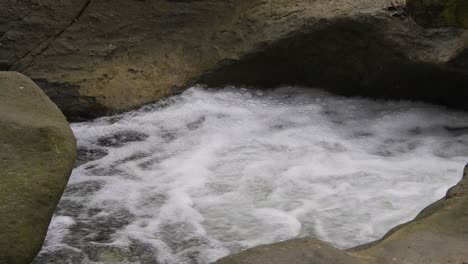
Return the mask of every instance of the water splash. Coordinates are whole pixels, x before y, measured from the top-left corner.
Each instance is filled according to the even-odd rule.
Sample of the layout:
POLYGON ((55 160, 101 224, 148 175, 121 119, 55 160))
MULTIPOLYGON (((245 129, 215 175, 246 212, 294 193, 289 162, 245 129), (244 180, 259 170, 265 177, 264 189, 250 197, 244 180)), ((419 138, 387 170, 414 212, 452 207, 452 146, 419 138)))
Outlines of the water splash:
POLYGON ((226 255, 254 246, 304 236, 315 236, 341 248, 351 247, 377 239, 395 225, 410 220, 424 207, 442 197, 447 189, 460 179, 463 166, 468 156, 468 134, 466 129, 447 129, 467 126, 468 114, 419 103, 374 101, 366 99, 352 99, 334 96, 319 90, 287 87, 268 91, 257 91, 233 88, 212 91, 195 86, 179 96, 124 114, 72 125, 78 141, 80 157, 51 225, 46 244, 35 263, 49 263, 66 260, 72 263, 208 263, 226 255))

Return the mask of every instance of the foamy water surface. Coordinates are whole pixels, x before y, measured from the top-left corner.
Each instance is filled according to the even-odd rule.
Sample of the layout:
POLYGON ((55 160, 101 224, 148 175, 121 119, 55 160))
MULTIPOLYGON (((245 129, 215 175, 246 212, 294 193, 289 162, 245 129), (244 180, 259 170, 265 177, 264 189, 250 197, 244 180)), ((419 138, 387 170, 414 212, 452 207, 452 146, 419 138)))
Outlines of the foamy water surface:
POLYGON ((235 88, 212 90, 195 87, 178 96, 124 114, 71 125, 78 141, 80 159, 53 219, 45 245, 35 263, 155 263, 168 264, 209 263, 219 258, 253 246, 306 236, 317 237, 341 248, 347 248, 378 239, 394 226, 411 219, 423 208, 442 197, 448 189, 459 180, 468 157, 468 130, 460 128, 468 125, 468 114, 421 103, 378 101, 337 97, 316 89, 284 88, 268 91, 257 91, 235 88))

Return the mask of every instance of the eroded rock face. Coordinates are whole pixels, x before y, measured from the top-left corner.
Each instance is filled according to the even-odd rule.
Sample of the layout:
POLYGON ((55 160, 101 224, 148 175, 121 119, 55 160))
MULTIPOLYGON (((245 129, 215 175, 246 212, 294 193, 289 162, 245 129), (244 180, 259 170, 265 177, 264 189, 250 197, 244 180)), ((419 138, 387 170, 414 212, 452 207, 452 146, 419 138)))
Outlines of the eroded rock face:
POLYGON ((194 1, 129 1, 125 0, 109 1, 82 0, 76 1, 22 1, 20 5, 13 1, 0 1, 0 18, 4 20, 0 25, 0 61, 3 69, 19 71, 34 79, 67 116, 73 119, 91 118, 112 112, 121 111, 153 101, 172 93, 176 86, 182 86, 189 77, 196 75, 220 59, 213 45, 207 45, 211 35, 220 24, 220 20, 229 19, 229 13, 237 14, 238 1, 218 1, 214 0, 194 1))
POLYGON ((468 263, 468 210, 468 196, 467 192, 468 180, 468 165, 466 166, 463 178, 459 183, 448 191, 446 197, 424 209, 414 220, 395 228, 386 234, 381 240, 345 251, 339 250, 323 242, 312 239, 296 239, 269 245, 259 246, 231 256, 226 257, 214 263, 217 264, 255 264, 266 263, 277 264, 300 263, 377 263, 382 264, 391 263, 414 264, 463 263, 468 263))
POLYGON ((4 69, 21 71, 34 79, 70 119, 85 119, 138 106, 178 92, 189 84, 200 82, 212 85, 245 84, 268 86, 280 84, 301 84, 323 87, 343 94, 376 96, 386 98, 416 98, 466 108, 459 99, 467 96, 465 86, 468 82, 468 70, 464 66, 468 35, 463 29, 426 29, 419 26, 411 19, 394 18, 382 7, 389 4, 387 0, 331 1, 326 0, 312 1, 263 0, 135 1, 122 0, 110 1, 80 0, 76 1, 22 1, 0 0, 0 50, 0 65, 4 69))
POLYGON ((51 218, 55 207, 59 200, 67 182, 76 156, 75 139, 65 118, 56 106, 33 81, 21 74, 14 72, 0 72, 0 210, 0 263, 13 264, 30 263, 39 251, 42 245, 51 218))

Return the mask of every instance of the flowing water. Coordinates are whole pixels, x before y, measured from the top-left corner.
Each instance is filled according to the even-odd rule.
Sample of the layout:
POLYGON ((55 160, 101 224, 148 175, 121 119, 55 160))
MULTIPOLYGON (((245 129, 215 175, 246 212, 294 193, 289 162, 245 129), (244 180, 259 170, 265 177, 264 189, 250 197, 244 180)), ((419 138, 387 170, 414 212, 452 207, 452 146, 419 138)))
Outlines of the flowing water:
POLYGON ((306 236, 317 237, 341 248, 347 248, 377 239, 394 226, 411 219, 423 208, 442 197, 448 188, 459 180, 468 157, 468 114, 421 103, 376 101, 367 99, 343 98, 318 90, 287 87, 275 90, 259 91, 235 88, 212 90, 194 87, 180 95, 124 114, 71 125, 77 138, 80 157, 51 224, 45 246, 35 263, 159 263, 170 264, 209 263, 221 257, 253 246, 306 236))

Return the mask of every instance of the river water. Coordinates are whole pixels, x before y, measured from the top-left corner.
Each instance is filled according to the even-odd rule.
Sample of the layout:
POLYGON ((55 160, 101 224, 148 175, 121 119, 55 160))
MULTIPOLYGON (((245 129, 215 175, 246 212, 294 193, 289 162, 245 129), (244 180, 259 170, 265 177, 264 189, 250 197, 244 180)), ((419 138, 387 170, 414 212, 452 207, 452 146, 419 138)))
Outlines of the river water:
POLYGON ((347 248, 378 239, 394 226, 411 219, 423 208, 444 196, 447 189, 459 180, 468 157, 468 131, 462 128, 468 126, 468 113, 458 112, 427 104, 410 102, 388 102, 354 98, 344 98, 315 89, 292 87, 261 91, 233 88, 212 90, 194 86, 182 94, 128 113, 72 125, 79 148, 79 159, 50 226, 45 245, 35 263, 120 263, 203 264, 256 245, 309 236, 324 240, 340 248, 347 248))

